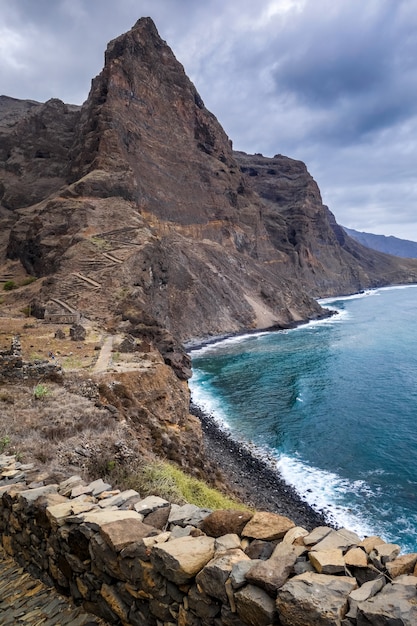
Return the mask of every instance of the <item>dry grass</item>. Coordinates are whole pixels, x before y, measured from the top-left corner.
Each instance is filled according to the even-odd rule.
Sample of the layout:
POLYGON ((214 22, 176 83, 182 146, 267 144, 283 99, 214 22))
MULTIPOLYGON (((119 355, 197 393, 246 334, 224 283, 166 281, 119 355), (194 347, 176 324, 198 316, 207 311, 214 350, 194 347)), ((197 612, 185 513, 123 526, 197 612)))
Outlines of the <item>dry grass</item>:
MULTIPOLYGON (((205 484, 189 477, 157 456, 154 445, 160 447, 162 434, 167 435, 166 428, 158 419, 159 404, 155 416, 149 416, 145 407, 138 403, 133 390, 129 391, 121 384, 112 387, 112 395, 98 375, 96 387, 90 378, 102 338, 99 330, 89 326, 86 341, 74 342, 70 339, 68 326, 46 324, 33 318, 0 316, 0 349, 9 349, 13 335, 20 335, 24 361, 46 359, 51 351, 65 371, 64 384, 43 380, 28 382, 0 383, 0 452, 13 453, 24 463, 33 463, 38 470, 54 482, 66 478, 72 474, 81 474, 85 480, 101 477, 118 489, 135 488, 143 495, 153 493, 179 503, 187 501, 210 508, 216 508, 215 501, 221 508, 236 507, 236 502, 226 502, 219 493, 209 489, 205 484), (119 411, 113 406, 113 412, 97 402, 99 395, 102 401, 119 406, 119 411), (65 331, 65 339, 55 339, 55 333, 58 328, 65 331), (146 421, 137 419, 146 413, 146 421)), ((149 385, 149 369, 163 360, 157 354, 139 355, 120 354, 114 349, 111 371, 116 372, 133 369, 141 373, 149 385)), ((181 462, 183 454, 191 454, 193 441, 177 437, 170 457, 181 462)), ((160 389, 149 388, 144 395, 160 394, 160 389)), ((156 404, 159 397, 154 397, 156 404)))
POLYGON ((44 391, 39 395, 39 385, 12 385, 5 384, 0 387, 0 440, 6 441, 5 452, 17 454, 22 462, 35 462, 37 466, 41 464, 54 471, 61 470, 65 475, 74 470, 79 471, 85 469, 89 454, 93 454, 94 448, 104 437, 112 441, 121 437, 123 428, 106 409, 96 407, 93 401, 70 391, 62 385, 46 381, 41 384, 44 391))
POLYGON ((0 317, 0 350, 9 349, 13 336, 20 335, 23 359, 30 362, 36 359, 48 359, 51 351, 64 370, 72 370, 79 369, 88 370, 93 366, 99 353, 97 349, 101 341, 101 334, 93 328, 88 329, 85 341, 75 342, 71 340, 69 333, 69 325, 48 324, 34 318, 16 317, 0 317), (55 334, 58 329, 63 330, 65 334, 65 339, 55 339, 55 334))

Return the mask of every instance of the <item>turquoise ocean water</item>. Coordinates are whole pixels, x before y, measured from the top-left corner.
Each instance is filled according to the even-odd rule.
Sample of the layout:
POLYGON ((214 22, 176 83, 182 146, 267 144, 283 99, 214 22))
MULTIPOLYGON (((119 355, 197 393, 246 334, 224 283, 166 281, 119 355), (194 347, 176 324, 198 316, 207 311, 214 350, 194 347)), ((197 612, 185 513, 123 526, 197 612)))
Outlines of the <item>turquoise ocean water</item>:
POLYGON ((325 512, 329 520, 357 531, 361 535, 379 534, 387 541, 399 543, 404 551, 417 551, 417 285, 376 290, 354 296, 323 301, 323 305, 337 310, 337 314, 329 319, 304 325, 292 330, 233 337, 192 352, 193 376, 190 382, 193 402, 210 414, 237 439, 255 444, 256 453, 266 458, 311 506, 325 512))

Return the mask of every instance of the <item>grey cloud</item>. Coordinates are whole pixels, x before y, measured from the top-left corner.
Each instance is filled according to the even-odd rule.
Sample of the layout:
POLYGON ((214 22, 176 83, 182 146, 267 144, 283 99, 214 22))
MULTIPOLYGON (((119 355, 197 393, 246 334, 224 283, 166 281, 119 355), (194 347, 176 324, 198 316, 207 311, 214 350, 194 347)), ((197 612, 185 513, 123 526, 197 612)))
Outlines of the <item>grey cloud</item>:
POLYGON ((361 230, 370 223, 401 229, 407 220, 417 240, 417 224, 414 213, 417 200, 414 165, 417 159, 417 106, 415 97, 417 81, 417 16, 414 0, 277 0, 226 2, 222 0, 118 0, 4 0, 0 0, 0 92, 16 97, 43 100, 56 96, 67 102, 80 103, 87 97, 91 79, 102 69, 107 42, 132 27, 138 18, 149 15, 195 84, 207 107, 215 114, 238 149, 270 155, 280 153, 303 160, 319 184, 324 198, 340 222, 361 230))

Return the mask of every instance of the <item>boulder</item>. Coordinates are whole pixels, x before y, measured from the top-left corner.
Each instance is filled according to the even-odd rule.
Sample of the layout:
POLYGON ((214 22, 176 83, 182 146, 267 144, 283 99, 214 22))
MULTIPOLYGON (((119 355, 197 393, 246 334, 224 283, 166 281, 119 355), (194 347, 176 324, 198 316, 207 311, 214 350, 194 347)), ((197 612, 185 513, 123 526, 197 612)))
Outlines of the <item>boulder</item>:
POLYGON ((196 537, 187 536, 169 541, 161 545, 154 546, 151 553, 151 561, 160 572, 169 580, 180 585, 188 582, 214 557, 214 539, 206 536, 196 537))
POLYGON ((253 513, 248 511, 232 510, 216 510, 206 517, 200 526, 200 527, 206 535, 213 537, 218 537, 232 533, 239 535, 241 534, 244 527, 249 521, 253 517, 253 513))
POLYGON ((411 585, 397 584, 387 584, 379 593, 363 602, 360 602, 357 607, 357 626, 393 626, 398 624, 398 626, 415 626, 417 623, 417 595, 415 581, 411 585))
POLYGON ((85 481, 78 475, 74 475, 59 483, 58 488, 58 492, 62 495, 66 497, 70 497, 73 488, 80 485, 86 485, 85 481))
POLYGON ((87 486, 88 491, 87 489, 86 493, 90 494, 96 497, 105 491, 111 489, 111 485, 110 484, 105 482, 100 478, 92 482, 87 486))
POLYGON ((249 584, 244 587, 235 593, 235 600, 237 612, 240 619, 246 624, 250 626, 268 626, 275 622, 276 612, 274 601, 266 592, 258 587, 249 584))
POLYGON ((372 597, 382 589, 385 584, 385 579, 381 576, 380 578, 365 583, 360 587, 352 591, 349 596, 349 611, 345 617, 356 619, 358 607, 359 603, 367 600, 372 597))
POLYGON ((144 523, 155 527, 161 529, 165 528, 167 524, 170 510, 170 506, 166 507, 162 507, 157 509, 145 516, 144 523))
POLYGON ((126 503, 129 499, 138 496, 138 492, 132 489, 124 491, 113 496, 100 500, 99 505, 102 508, 109 508, 113 506, 119 507, 126 503))
POLYGON ((102 525, 121 520, 142 520, 141 516, 134 511, 107 510, 105 509, 96 509, 86 513, 82 513, 76 516, 72 520, 73 522, 81 524, 94 531, 98 531, 102 525))
POLYGON ((21 506, 29 507, 40 497, 49 494, 53 493, 57 493, 58 488, 58 484, 52 484, 43 486, 33 489, 26 489, 22 491, 19 488, 19 495, 18 499, 21 506))
POLYGON ((325 575, 316 573, 307 572, 289 580, 278 590, 276 603, 280 622, 283 626, 331 626, 340 625, 347 611, 349 594, 357 587, 356 581, 350 577, 325 575))
POLYGON ((254 539, 246 549, 245 552, 251 559, 257 559, 266 560, 271 557, 275 547, 275 542, 270 542, 254 539))
POLYGON ((141 500, 134 505, 134 509, 139 513, 145 516, 160 508, 169 507, 170 503, 166 500, 157 496, 152 495, 145 498, 141 500))
POLYGON ((349 567, 353 567, 366 568, 368 565, 368 561, 366 552, 361 548, 352 548, 346 552, 344 557, 346 566, 349 567))
POLYGON ((397 578, 398 576, 412 574, 416 565, 417 561, 417 553, 410 553, 399 556, 392 561, 386 562, 386 567, 388 574, 391 578, 397 578))
POLYGON ((400 552, 401 548, 399 545, 389 543, 379 544, 379 545, 375 546, 374 551, 377 557, 383 565, 387 564, 387 563, 396 559, 400 552))
POLYGON ((292 545, 280 543, 277 547, 270 559, 256 563, 250 568, 246 574, 247 581, 260 587, 266 590, 270 595, 275 596, 278 589, 286 582, 292 571, 297 558, 297 554, 292 545))
POLYGON ((203 624, 212 620, 221 610, 220 603, 207 595, 202 588, 196 585, 193 585, 188 593, 187 598, 189 609, 199 617, 203 622, 203 624))
POLYGON ((123 519, 117 520, 104 524, 102 524, 100 528, 100 534, 106 542, 115 552, 119 552, 128 545, 146 537, 152 533, 156 532, 153 527, 143 523, 139 518, 127 518, 123 519))
POLYGON ((332 527, 322 526, 321 527, 317 527, 310 533, 305 536, 303 540, 305 545, 308 546, 314 545, 318 543, 333 531, 332 527))
POLYGON ((345 562, 342 550, 338 548, 331 550, 311 551, 308 556, 311 563, 317 572, 321 574, 337 574, 345 571, 345 562))
POLYGON ((234 549, 215 557, 210 561, 205 566, 196 576, 196 584, 208 595, 217 598, 224 604, 228 604, 228 597, 225 586, 227 580, 234 565, 241 561, 249 561, 249 559, 243 551, 239 549, 234 549))
POLYGON ((338 549, 345 551, 352 547, 357 547, 361 540, 357 534, 347 529, 343 528, 336 531, 334 529, 320 541, 310 548, 315 551, 320 551, 338 549))
POLYGON ((309 532, 305 529, 301 527, 294 527, 287 532, 283 538, 283 542, 286 543, 292 544, 301 540, 305 546, 304 538, 308 536, 309 532))
POLYGON ((46 509, 46 515, 50 522, 52 529, 56 532, 59 526, 63 526, 72 515, 77 515, 84 512, 90 511, 97 507, 94 503, 65 500, 67 501, 48 506, 46 509))
POLYGON ((255 561, 250 559, 245 561, 240 561, 234 564, 230 574, 230 579, 231 585, 233 589, 239 589, 247 583, 246 576, 247 572, 257 563, 261 563, 261 561, 255 561))
POLYGON ((241 548, 241 544, 240 537, 236 534, 228 534, 218 537, 215 541, 215 552, 218 553, 224 552, 231 549, 241 548))
POLYGON ((84 341, 86 337, 86 329, 80 324, 74 324, 70 329, 69 331, 70 337, 72 341, 84 341))
POLYGON ((370 537, 365 537, 358 545, 359 547, 363 547, 367 553, 368 554, 369 554, 374 550, 376 546, 381 544, 385 544, 386 542, 378 536, 368 536, 370 537))
POLYGON ((195 514, 199 514, 200 508, 195 505, 186 503, 188 504, 181 506, 174 504, 171 507, 169 518, 168 520, 169 524, 173 524, 182 526, 186 526, 186 520, 195 514))
POLYGON ((274 513, 264 512, 256 512, 248 523, 243 527, 242 536, 257 539, 262 539, 268 541, 273 541, 277 539, 281 539, 288 531, 295 526, 294 522, 288 518, 274 513))

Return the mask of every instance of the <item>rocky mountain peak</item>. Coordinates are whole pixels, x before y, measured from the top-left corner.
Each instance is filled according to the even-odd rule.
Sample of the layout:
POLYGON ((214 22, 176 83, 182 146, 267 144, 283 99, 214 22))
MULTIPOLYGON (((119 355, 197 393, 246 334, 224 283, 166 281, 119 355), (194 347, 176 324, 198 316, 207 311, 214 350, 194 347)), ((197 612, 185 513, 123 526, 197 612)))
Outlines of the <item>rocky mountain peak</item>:
POLYGON ((240 179, 239 172, 234 161, 230 142, 217 120, 205 107, 198 93, 169 47, 160 37, 151 18, 141 18, 130 31, 110 42, 105 55, 105 68, 93 81, 90 95, 83 109, 81 123, 73 151, 73 166, 70 178, 75 181, 83 177, 96 170, 107 171, 112 179, 116 170, 123 178, 123 197, 136 202, 145 210, 164 220, 186 223, 205 222, 223 211, 228 215, 234 211, 240 179), (182 180, 186 183, 180 199, 172 180, 182 180), (205 203, 195 202, 205 189, 208 194, 205 203), (214 199, 212 188, 219 177, 218 190, 214 199))
POLYGON ((4 138, 0 172, 0 254, 21 264, 25 271, 42 279, 37 284, 37 311, 52 298, 103 322, 131 324, 130 332, 156 341, 168 362, 176 362, 178 340, 272 326, 282 327, 325 314, 312 297, 352 292, 390 282, 417 282, 417 262, 396 260, 364 248, 346 236, 322 202, 319 189, 303 163, 278 154, 272 158, 232 151, 232 144, 214 115, 209 112, 168 45, 160 37, 150 17, 140 19, 131 30, 108 43, 103 71, 92 82, 90 95, 80 110, 55 100, 43 103, 0 101, 0 132, 4 138))

